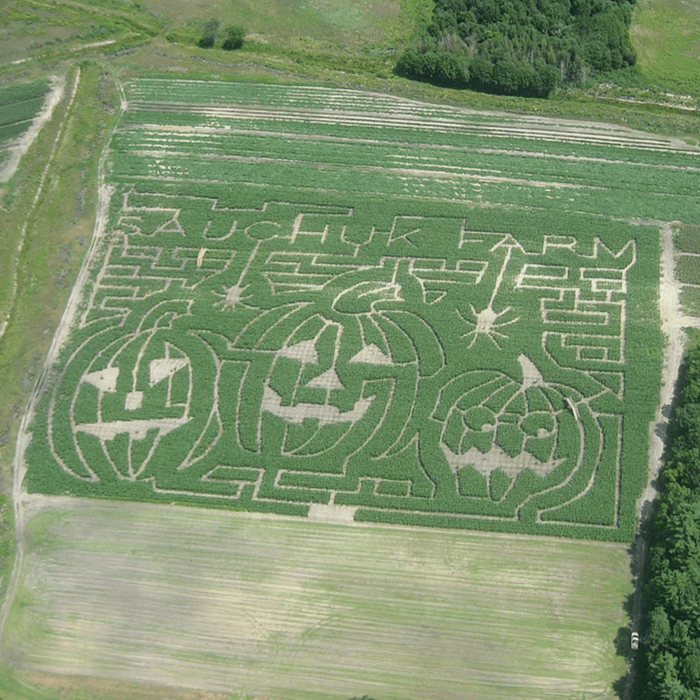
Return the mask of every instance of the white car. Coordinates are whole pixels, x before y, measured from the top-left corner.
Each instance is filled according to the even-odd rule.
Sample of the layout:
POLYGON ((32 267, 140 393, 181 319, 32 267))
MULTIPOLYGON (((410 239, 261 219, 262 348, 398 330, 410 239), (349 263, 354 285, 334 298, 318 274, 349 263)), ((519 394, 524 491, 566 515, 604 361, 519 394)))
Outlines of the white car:
POLYGON ((636 651, 639 647, 639 635, 636 631, 631 634, 631 649, 636 651))

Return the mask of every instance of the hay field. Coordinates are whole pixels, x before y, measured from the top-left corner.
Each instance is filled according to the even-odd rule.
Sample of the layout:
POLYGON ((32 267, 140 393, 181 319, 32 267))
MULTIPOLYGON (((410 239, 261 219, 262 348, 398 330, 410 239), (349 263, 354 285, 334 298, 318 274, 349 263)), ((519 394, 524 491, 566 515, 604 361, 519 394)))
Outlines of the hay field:
POLYGON ((5 636, 5 653, 16 665, 45 671, 239 693, 234 697, 340 699, 366 694, 386 700, 490 698, 503 699, 614 697, 609 685, 624 672, 624 659, 615 655, 613 639, 625 616, 619 602, 631 590, 625 546, 550 539, 432 531, 381 526, 310 523, 294 519, 167 506, 52 498, 32 506, 26 532, 30 543, 20 587, 5 636))
POLYGON ((680 97, 692 103, 691 97, 696 96, 700 90, 698 71, 700 67, 700 3, 696 0, 664 0, 660 2, 653 0, 641 0, 636 5, 630 32, 632 41, 644 76, 652 83, 676 93, 681 93, 680 97))

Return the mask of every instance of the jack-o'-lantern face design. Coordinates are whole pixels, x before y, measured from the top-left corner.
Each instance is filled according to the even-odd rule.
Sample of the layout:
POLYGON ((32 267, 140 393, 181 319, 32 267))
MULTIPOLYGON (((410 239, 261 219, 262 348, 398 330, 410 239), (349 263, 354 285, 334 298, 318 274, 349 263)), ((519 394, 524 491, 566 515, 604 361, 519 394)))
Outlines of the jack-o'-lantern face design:
MULTIPOLYGON (((391 259, 374 268, 352 269, 340 275, 330 275, 324 286, 309 290, 305 278, 286 278, 263 267, 235 280, 239 288, 245 287, 247 296, 271 307, 261 312, 246 302, 231 308, 234 313, 251 318, 242 331, 226 348, 222 380, 227 401, 221 403, 222 422, 238 435, 237 446, 249 454, 264 454, 266 469, 272 465, 302 468, 316 457, 315 468, 322 471, 342 469, 345 461, 369 442, 382 426, 390 422, 397 437, 409 416, 420 376, 428 371, 422 363, 435 364, 435 347, 420 353, 426 343, 438 344, 433 331, 412 311, 410 302, 423 295, 418 283, 403 262, 391 259)), ((226 458, 233 462, 237 458, 229 453, 226 458)))
POLYGON ((231 209, 202 197, 181 211, 175 194, 135 195, 94 284, 93 295, 52 393, 47 422, 49 450, 64 471, 53 492, 80 478, 76 493, 107 493, 116 483, 119 495, 194 501, 212 499, 238 507, 301 514, 309 507, 365 508, 448 518, 546 519, 555 508, 585 509, 591 492, 619 482, 610 475, 619 455, 624 378, 615 368, 617 342, 606 335, 622 316, 614 313, 624 260, 596 274, 597 249, 579 251, 559 236, 540 246, 518 242, 513 235, 469 230, 465 220, 408 216, 365 218, 356 225, 353 209, 338 206, 259 202, 248 210, 231 209), (570 338, 565 332, 570 318, 578 319, 586 332, 570 338))
POLYGON ((114 339, 109 333, 98 334, 77 353, 67 367, 55 398, 59 402, 62 395, 72 397, 67 411, 53 411, 53 437, 69 422, 72 445, 54 440, 54 449, 64 465, 71 464, 75 475, 88 480, 96 480, 99 473, 132 481, 151 477, 153 464, 169 465, 172 470, 188 462, 194 452, 203 453, 207 447, 201 440, 208 424, 218 424, 218 411, 213 394, 218 371, 213 357, 204 343, 194 336, 175 336, 170 329, 157 327, 114 339), (85 366, 83 356, 94 356, 80 375, 72 367, 85 366), (197 364, 192 361, 192 354, 197 356, 197 364))
POLYGON ((499 371, 481 370, 466 373, 456 378, 445 392, 445 399, 436 412, 445 416, 440 448, 455 473, 468 466, 487 477, 497 468, 514 478, 527 469, 544 478, 569 459, 575 459, 579 452, 579 422, 569 406, 570 399, 557 388, 546 384, 534 364, 526 356, 520 356, 523 381, 518 381, 499 371), (576 446, 571 455, 566 454, 566 445, 576 446))

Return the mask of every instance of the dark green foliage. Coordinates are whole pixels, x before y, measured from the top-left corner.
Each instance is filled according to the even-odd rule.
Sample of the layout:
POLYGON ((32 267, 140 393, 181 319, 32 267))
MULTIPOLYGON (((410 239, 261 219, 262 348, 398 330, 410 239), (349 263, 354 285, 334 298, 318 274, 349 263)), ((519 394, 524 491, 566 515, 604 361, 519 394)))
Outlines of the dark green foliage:
POLYGON ((700 226, 694 225, 685 225, 679 224, 674 227, 674 245, 680 252, 689 253, 700 254, 700 226))
POLYGON ((469 83, 469 70, 466 63, 453 54, 445 51, 431 50, 422 52, 412 48, 405 51, 401 56, 396 66, 396 72, 406 77, 427 82, 446 87, 466 87, 469 83))
POLYGON ((676 270, 677 277, 680 282, 695 285, 700 285, 700 259, 695 255, 680 255, 678 259, 676 270))
POLYGON ((552 509, 542 514, 542 521, 562 521, 576 523, 588 523, 597 525, 614 526, 618 517, 614 495, 615 487, 618 477, 618 466, 616 452, 613 445, 617 440, 619 432, 619 425, 616 418, 609 416, 600 416, 599 420, 603 423, 604 444, 594 476, 594 480, 590 490, 582 496, 560 507, 552 509))
POLYGON ((240 49, 243 45, 247 32, 246 28, 240 25, 233 25, 226 28, 225 38, 222 45, 223 49, 230 51, 240 49))
POLYGON ((397 481, 383 480, 377 484, 377 493, 382 495, 405 496, 409 496, 410 482, 406 481, 397 481))
POLYGON ((590 73, 604 73, 634 65, 635 58, 628 34, 633 2, 613 0, 539 0, 535 3, 527 0, 436 0, 432 21, 423 39, 402 54, 396 66, 396 72, 407 77, 450 87, 467 87, 493 93, 546 97, 559 82, 582 83, 590 73))
POLYGON ((212 48, 216 42, 220 24, 219 20, 213 18, 206 21, 200 38, 198 44, 201 48, 212 48))
POLYGON ((667 447, 667 459, 660 481, 659 503, 653 519, 650 575, 648 586, 648 610, 644 646, 647 659, 647 682, 650 698, 695 698, 700 684, 700 377, 700 347, 688 352, 681 378, 682 389, 672 418, 670 443, 667 447))
MULTIPOLYGON (((15 123, 26 122, 34 118, 39 111, 45 98, 42 96, 19 102, 0 106, 0 126, 4 127, 15 123)), ((25 128, 29 125, 25 124, 25 128)))
POLYGON ((519 454, 523 448, 524 434, 517 426, 509 424, 500 424, 496 434, 496 444, 503 449, 503 451, 513 457, 519 454))
POLYGON ((510 486, 512 482, 511 478, 501 469, 497 469, 492 472, 490 480, 490 496, 495 501, 501 500, 510 486))
POLYGON ((19 136, 27 130, 28 126, 28 122, 21 121, 0 126, 0 143, 3 143, 19 136))

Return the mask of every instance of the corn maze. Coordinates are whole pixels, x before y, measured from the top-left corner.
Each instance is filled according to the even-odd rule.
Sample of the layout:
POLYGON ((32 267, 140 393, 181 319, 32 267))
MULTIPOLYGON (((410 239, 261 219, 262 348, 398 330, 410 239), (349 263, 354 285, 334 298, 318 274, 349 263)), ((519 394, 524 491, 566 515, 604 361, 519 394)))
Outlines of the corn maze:
POLYGON ((190 503, 333 520, 487 529, 618 540, 632 537, 635 500, 646 480, 649 427, 658 399, 661 342, 657 305, 659 265, 658 225, 640 220, 646 208, 678 206, 675 187, 689 187, 690 155, 665 143, 591 126, 588 133, 524 120, 489 117, 347 91, 141 79, 130 84, 129 106, 110 146, 105 175, 111 191, 108 221, 71 329, 33 422, 26 483, 29 491, 190 503), (649 191, 650 172, 660 185, 649 191))

